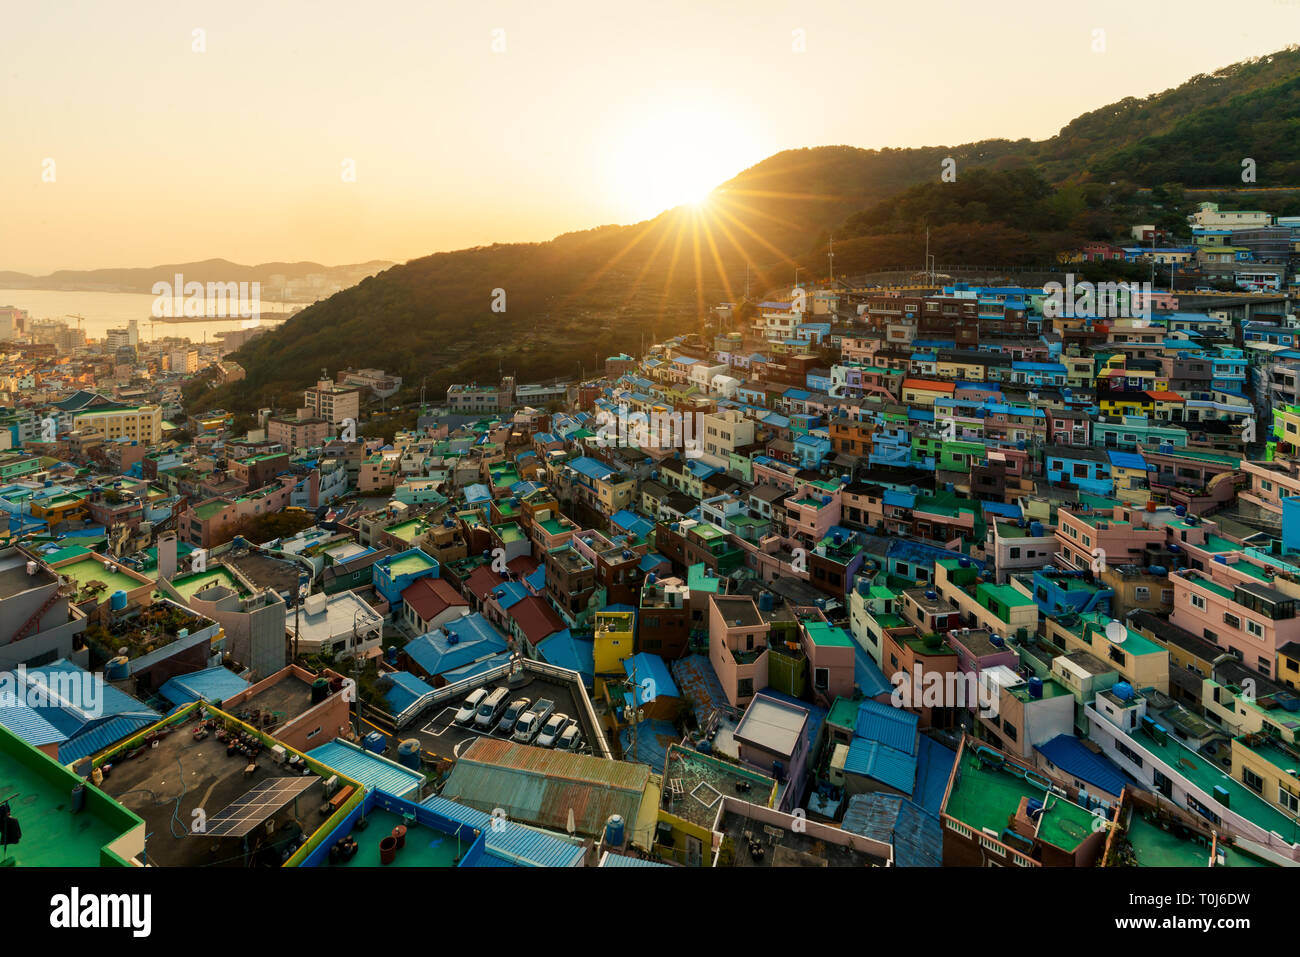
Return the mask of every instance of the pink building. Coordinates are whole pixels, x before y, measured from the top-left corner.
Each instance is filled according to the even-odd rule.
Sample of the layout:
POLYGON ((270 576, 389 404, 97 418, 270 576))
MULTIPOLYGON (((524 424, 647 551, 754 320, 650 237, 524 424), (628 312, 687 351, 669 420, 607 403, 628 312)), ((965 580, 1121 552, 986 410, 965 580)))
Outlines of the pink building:
POLYGON ((756 692, 768 685, 768 639, 771 625, 762 617, 754 600, 746 596, 711 595, 709 612, 709 649, 710 659, 730 704, 740 706, 748 703, 756 692))
POLYGON ((1203 572, 1189 569, 1168 576, 1174 590, 1174 604, 1170 622, 1238 656, 1245 666, 1272 677, 1277 649, 1300 638, 1300 619, 1297 615, 1297 600, 1274 588, 1258 582, 1239 582, 1231 586, 1221 584, 1203 572))

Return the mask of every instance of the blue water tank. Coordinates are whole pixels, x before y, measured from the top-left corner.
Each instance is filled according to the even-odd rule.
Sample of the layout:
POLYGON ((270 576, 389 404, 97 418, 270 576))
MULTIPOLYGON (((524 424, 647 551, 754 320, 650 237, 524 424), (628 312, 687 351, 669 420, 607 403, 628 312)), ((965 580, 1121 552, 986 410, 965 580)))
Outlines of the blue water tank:
POLYGON ((1041 522, 1035 521, 1031 523, 1030 530, 1031 537, 1043 537, 1043 526, 1041 522))
POLYGON ((656 584, 657 580, 657 575, 652 572, 647 575, 646 581, 648 585, 652 585, 656 584))
POLYGON ((860 578, 857 583, 857 588, 859 595, 865 598, 868 596, 870 589, 870 580, 860 578))
POLYGON ((1183 505, 1179 505, 1175 507, 1175 513, 1178 517, 1182 517, 1186 515, 1186 507, 1183 505))
POLYGON ((384 735, 378 731, 374 731, 365 735, 363 739, 363 746, 365 750, 382 754, 386 747, 384 735))
POLYGON ((396 646, 387 646, 385 658, 387 663, 391 665, 396 665, 398 660, 398 650, 396 646))
POLYGON ((105 679, 109 681, 118 681, 127 679, 130 673, 128 657, 119 655, 111 659, 106 663, 104 671, 105 679))
POLYGON ((958 558, 959 567, 966 568, 971 567, 971 561, 967 556, 962 556, 958 558))
POLYGON ((1220 564, 1228 565, 1227 555, 1222 554, 1216 554, 1214 557, 1214 561, 1220 564))
POLYGON ((1112 691, 1116 698, 1122 701, 1128 701, 1132 699, 1134 693, 1132 685, 1127 682, 1117 682, 1113 687, 1112 691))
POLYGON ((621 847, 624 842, 625 830, 624 819, 619 815, 615 814, 610 816, 606 823, 605 836, 605 841, 608 846, 617 847, 621 847))
POLYGON ((1004 647, 1004 640, 999 634, 992 634, 990 637, 990 643, 995 647, 999 648, 1004 647))
POLYGON ((760 594, 758 605, 760 611, 771 611, 773 608, 773 597, 771 593, 766 591, 760 594))
POLYGON ((127 591, 119 590, 113 593, 110 600, 110 606, 112 611, 122 611, 127 607, 128 601, 127 591))
POLYGON ((419 740, 413 738, 402 741, 398 748, 398 762, 404 766, 418 771, 421 763, 421 750, 419 740))
POLYGON ((1164 566, 1152 565, 1148 570, 1150 574, 1158 577, 1167 575, 1167 570, 1164 566))
POLYGON ((1029 695, 1031 699, 1041 699, 1043 695, 1043 682, 1041 678, 1035 677, 1031 677, 1028 682, 1029 688, 1029 695))

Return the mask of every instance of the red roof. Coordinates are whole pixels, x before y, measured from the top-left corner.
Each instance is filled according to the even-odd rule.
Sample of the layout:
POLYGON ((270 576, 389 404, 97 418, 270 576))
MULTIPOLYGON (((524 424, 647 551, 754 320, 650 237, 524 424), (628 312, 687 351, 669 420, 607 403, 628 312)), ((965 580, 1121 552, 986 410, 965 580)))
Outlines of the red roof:
POLYGON ((910 388, 938 392, 954 392, 956 383, 913 378, 909 378, 902 381, 901 388, 910 388))
POLYGON ((425 576, 418 579, 402 592, 403 601, 412 608, 422 621, 430 621, 450 608, 457 606, 468 606, 468 602, 450 583, 443 579, 425 576))
POLYGON ((466 588, 480 601, 485 601, 487 597, 501 582, 500 575, 493 571, 490 564, 485 563, 477 567, 469 576, 465 583, 466 588))
POLYGON ((530 596, 511 606, 507 613, 518 625, 520 630, 530 643, 534 645, 552 634, 563 630, 565 626, 548 602, 537 596, 530 596))

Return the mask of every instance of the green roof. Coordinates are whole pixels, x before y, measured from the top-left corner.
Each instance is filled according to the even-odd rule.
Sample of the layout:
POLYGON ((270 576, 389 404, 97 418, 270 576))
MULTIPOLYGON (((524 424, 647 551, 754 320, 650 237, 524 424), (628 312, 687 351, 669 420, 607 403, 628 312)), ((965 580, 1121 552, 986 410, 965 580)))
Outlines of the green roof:
POLYGON ((814 645, 825 647, 853 647, 853 642, 842 628, 837 627, 826 622, 814 621, 805 624, 804 628, 814 645))
POLYGON ((998 835, 997 839, 1024 853, 1029 850, 1014 839, 1004 840, 1002 836, 1010 817, 1016 814, 1022 799, 1027 798, 1044 803, 1044 809, 1039 819, 1038 835, 1043 841, 1068 852, 1074 852, 1083 841, 1093 833, 1094 817, 1090 812, 1050 792, 1048 781, 1034 772, 1025 772, 1014 765, 1006 764, 1000 767, 986 766, 975 754, 967 752, 960 764, 944 811, 978 833, 988 829, 998 835))

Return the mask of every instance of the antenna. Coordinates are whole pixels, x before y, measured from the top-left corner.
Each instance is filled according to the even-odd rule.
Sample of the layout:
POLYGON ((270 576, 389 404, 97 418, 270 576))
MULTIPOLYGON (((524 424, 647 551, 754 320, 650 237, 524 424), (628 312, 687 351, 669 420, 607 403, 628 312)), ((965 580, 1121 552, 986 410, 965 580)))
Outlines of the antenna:
POLYGON ((833 249, 833 236, 828 236, 828 258, 829 278, 832 283, 834 280, 833 260, 834 256, 833 249))

